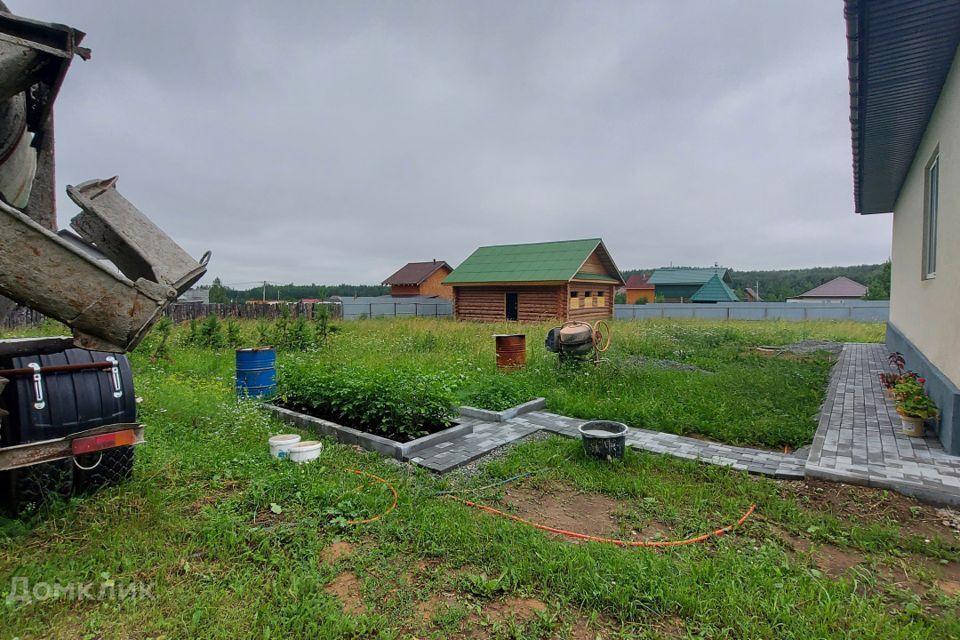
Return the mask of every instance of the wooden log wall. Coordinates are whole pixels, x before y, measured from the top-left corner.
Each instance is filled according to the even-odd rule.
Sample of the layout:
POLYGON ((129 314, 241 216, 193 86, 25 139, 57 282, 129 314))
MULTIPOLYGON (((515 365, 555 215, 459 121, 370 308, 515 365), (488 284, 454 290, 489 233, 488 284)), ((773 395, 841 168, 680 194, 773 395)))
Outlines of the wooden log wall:
POLYGON ((595 321, 601 319, 609 319, 613 317, 615 286, 610 284, 591 284, 584 282, 572 282, 566 285, 567 319, 573 321, 595 321), (577 293, 576 301, 571 297, 571 293, 577 293))
POLYGON ((518 293, 518 321, 536 322, 563 318, 566 301, 564 285, 532 286, 528 285, 510 286, 490 286, 475 287, 455 287, 455 296, 454 309, 456 318, 462 320, 501 322, 506 320, 506 293, 511 292, 518 293))

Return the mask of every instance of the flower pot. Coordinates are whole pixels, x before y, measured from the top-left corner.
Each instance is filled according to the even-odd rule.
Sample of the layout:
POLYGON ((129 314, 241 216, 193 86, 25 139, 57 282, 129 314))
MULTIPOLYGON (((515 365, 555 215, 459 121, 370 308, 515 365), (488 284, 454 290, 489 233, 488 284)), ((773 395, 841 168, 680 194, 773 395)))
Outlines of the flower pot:
POLYGON ((902 424, 902 434, 909 437, 923 437, 924 433, 924 425, 925 419, 921 417, 910 416, 900 413, 902 424))

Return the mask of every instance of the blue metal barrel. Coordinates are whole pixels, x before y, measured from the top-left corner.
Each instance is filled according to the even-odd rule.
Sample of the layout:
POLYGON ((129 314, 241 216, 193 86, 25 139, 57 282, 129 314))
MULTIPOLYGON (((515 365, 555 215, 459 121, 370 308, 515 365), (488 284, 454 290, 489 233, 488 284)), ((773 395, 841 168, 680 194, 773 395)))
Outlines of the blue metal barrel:
POLYGON ((265 347, 263 348, 245 348, 236 350, 236 389, 238 397, 272 397, 276 391, 276 353, 273 348, 265 347))

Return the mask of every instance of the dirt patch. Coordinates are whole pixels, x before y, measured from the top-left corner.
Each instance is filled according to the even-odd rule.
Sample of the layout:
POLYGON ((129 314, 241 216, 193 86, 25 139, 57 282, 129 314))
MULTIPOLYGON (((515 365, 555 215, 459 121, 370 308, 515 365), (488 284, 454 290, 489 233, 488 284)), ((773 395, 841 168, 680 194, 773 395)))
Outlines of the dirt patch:
POLYGON ((442 609, 455 605, 457 602, 457 597, 451 593, 434 594, 427 600, 417 604, 414 608, 414 620, 426 623, 433 619, 434 615, 442 609))
POLYGON ((849 570, 863 562, 863 557, 859 554, 852 551, 848 551, 836 546, 829 544, 818 544, 813 547, 813 555, 814 561, 818 569, 827 575, 833 578, 837 578, 848 572, 849 570))
POLYGON ((482 615, 490 624, 501 623, 507 621, 512 621, 520 623, 526 622, 532 619, 538 614, 547 611, 547 605, 542 601, 531 598, 509 597, 503 600, 489 602, 483 606, 482 615))
POLYGON ((960 540, 960 533, 953 525, 949 510, 939 509, 891 491, 832 482, 807 479, 803 481, 781 482, 781 495, 786 498, 793 498, 812 511, 829 513, 841 519, 854 518, 864 524, 894 522, 898 524, 903 534, 955 543, 960 540))
POLYGON ((832 578, 837 578, 864 561, 864 557, 852 550, 846 550, 831 544, 815 543, 776 526, 772 526, 774 534, 790 552, 805 555, 810 555, 817 569, 832 578))
POLYGON ((339 541, 333 543, 322 551, 320 557, 321 561, 325 563, 331 564, 335 563, 344 557, 351 555, 356 550, 356 545, 345 541, 339 541))
POLYGON ((238 492, 242 489, 242 483, 239 481, 226 481, 215 487, 206 487, 204 494, 187 506, 187 512, 191 515, 199 515, 206 507, 213 506, 225 500, 238 492))
POLYGON ((343 572, 336 577, 333 581, 324 588, 325 593, 333 596, 338 599, 341 604, 343 612, 349 615, 361 615, 366 612, 366 608, 363 602, 361 593, 359 580, 355 574, 351 572, 343 572))
MULTIPOLYGON (((670 530, 665 524, 653 521, 638 530, 622 533, 619 521, 624 511, 624 505, 616 500, 602 494, 578 492, 570 489, 547 491, 515 485, 505 492, 502 502, 511 508, 511 512, 523 519, 553 528, 597 537, 616 538, 626 537, 637 541, 669 536, 670 530)), ((559 534, 551 534, 576 543, 577 539, 559 534)))

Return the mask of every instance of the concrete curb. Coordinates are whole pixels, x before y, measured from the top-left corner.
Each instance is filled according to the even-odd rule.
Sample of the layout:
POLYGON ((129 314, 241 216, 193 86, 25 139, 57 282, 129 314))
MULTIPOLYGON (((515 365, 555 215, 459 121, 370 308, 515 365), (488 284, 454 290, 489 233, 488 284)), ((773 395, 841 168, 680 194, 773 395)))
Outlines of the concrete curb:
POLYGON ((355 445, 401 461, 408 461, 416 452, 442 442, 458 438, 473 433, 474 427, 470 424, 457 424, 447 429, 404 443, 358 430, 325 420, 266 403, 263 407, 283 421, 334 439, 342 443, 355 445))
POLYGON ((460 406, 460 415, 463 417, 473 418, 490 422, 505 422, 520 415, 545 408, 546 404, 545 398, 541 397, 502 411, 498 412, 467 406, 460 406))

